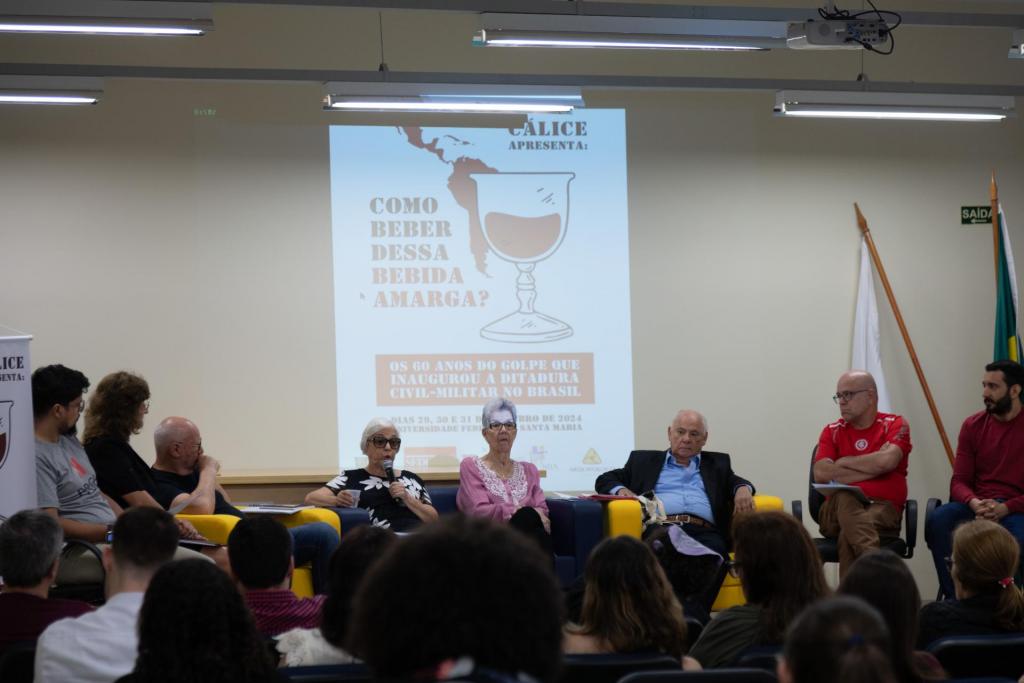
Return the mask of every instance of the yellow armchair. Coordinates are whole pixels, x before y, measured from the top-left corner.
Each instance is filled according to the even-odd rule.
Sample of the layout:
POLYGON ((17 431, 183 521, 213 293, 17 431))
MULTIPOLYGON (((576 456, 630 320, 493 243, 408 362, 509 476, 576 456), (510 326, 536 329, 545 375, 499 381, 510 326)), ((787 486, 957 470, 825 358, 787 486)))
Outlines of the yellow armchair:
MULTIPOLYGON (((621 535, 627 535, 640 538, 642 534, 642 516, 640 504, 635 500, 619 500, 608 502, 604 507, 604 521, 605 535, 609 537, 621 535)), ((746 601, 738 578, 727 574, 711 610, 719 611, 733 606, 745 604, 746 601)), ((776 496, 757 494, 754 498, 755 509, 759 511, 774 510, 783 510, 783 500, 776 496)))
MULTIPOLYGON (((214 542, 226 545, 230 533, 240 518, 230 515, 201 515, 179 514, 175 517, 191 522, 202 535, 214 542)), ((276 518, 289 528, 312 522, 326 522, 340 535, 340 522, 337 514, 330 510, 315 508, 302 510, 290 515, 275 515, 276 518)), ((311 567, 306 566, 294 568, 291 589, 298 597, 308 597, 314 595, 311 567)))

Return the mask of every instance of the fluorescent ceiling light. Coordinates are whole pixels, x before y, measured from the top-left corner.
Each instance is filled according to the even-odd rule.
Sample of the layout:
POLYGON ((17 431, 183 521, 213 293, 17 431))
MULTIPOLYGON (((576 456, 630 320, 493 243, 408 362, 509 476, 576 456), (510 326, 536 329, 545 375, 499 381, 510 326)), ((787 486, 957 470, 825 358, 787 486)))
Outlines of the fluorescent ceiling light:
POLYGON ((973 122, 999 121, 1014 115, 1014 97, 993 96, 881 92, 855 91, 778 91, 774 111, 777 116, 786 116, 820 118, 842 118, 973 122))
POLYGON ((495 14, 485 13, 481 16, 481 29, 473 35, 473 44, 477 46, 504 47, 604 48, 613 49, 696 50, 753 51, 786 47, 788 24, 782 21, 677 19, 666 18, 564 15, 495 14))
POLYGON ((34 76, 0 76, 0 104, 43 105, 91 105, 97 103, 102 94, 102 80, 93 78, 34 76))
POLYGON ((332 82, 324 86, 324 109, 338 111, 489 113, 512 114, 567 113, 584 104, 579 88, 566 88, 554 86, 512 86, 486 85, 332 82))
POLYGON ((124 18, 108 19, 40 17, 22 17, 0 16, 0 33, 53 34, 116 35, 151 36, 200 36, 212 29, 212 22, 207 21, 145 20, 124 18))
POLYGON ((121 0, 4 0, 0 5, 0 33, 96 35, 119 36, 201 36, 213 29, 212 4, 208 2, 133 2, 121 0))

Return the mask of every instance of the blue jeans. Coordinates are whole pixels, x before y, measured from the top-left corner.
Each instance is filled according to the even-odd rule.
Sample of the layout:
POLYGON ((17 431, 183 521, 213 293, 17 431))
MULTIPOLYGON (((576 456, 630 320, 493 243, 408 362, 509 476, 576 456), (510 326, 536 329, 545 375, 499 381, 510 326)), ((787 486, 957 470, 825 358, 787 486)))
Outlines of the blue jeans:
MULTIPOLYGON (((955 597, 954 585, 944 559, 952 555, 952 534, 956 527, 963 523, 974 519, 975 515, 967 504, 956 502, 948 502, 936 508, 934 513, 926 518, 925 529, 925 540, 932 553, 941 590, 945 598, 950 599, 955 597)), ((1024 513, 1010 513, 998 522, 1015 537, 1020 545, 1024 548, 1024 513)))
POLYGON ((323 522, 314 522, 288 529, 293 539, 293 556, 296 567, 311 562, 313 586, 316 593, 324 593, 326 588, 329 560, 339 542, 339 538, 333 527, 323 522))

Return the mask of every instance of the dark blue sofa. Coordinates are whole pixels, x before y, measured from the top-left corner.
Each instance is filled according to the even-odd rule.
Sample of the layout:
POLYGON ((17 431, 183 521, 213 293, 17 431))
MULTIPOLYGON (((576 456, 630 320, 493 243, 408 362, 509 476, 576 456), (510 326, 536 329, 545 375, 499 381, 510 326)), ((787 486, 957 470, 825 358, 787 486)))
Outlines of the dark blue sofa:
MULTIPOLYGON (((603 518, 601 504, 594 501, 547 498, 552 530, 552 542, 555 559, 555 570, 563 587, 567 587, 582 573, 590 553, 603 537, 603 518)), ((442 487, 427 487, 433 504, 441 515, 459 514, 456 505, 457 486, 442 487)), ((340 518, 342 533, 364 524, 369 524, 369 517, 366 510, 358 508, 333 508, 340 518)))

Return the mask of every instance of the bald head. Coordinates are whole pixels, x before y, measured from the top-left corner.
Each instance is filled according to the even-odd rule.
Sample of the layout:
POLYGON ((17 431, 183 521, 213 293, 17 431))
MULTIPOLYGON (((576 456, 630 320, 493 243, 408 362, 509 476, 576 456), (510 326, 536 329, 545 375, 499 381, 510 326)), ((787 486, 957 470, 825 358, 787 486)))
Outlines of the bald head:
POLYGON ((873 423, 877 415, 878 400, 876 383, 871 374, 862 370, 851 370, 841 375, 837 383, 836 396, 842 418, 856 428, 861 429, 865 428, 873 423))
POLYGON ((197 426, 191 421, 183 417, 169 417, 160 422, 154 433, 154 443, 156 454, 156 463, 158 468, 181 473, 191 472, 202 453, 201 436, 197 426))
POLYGON ((698 411, 690 409, 684 409, 677 412, 672 423, 674 425, 684 420, 688 422, 695 420, 699 423, 704 434, 706 435, 708 431, 707 419, 698 411))

